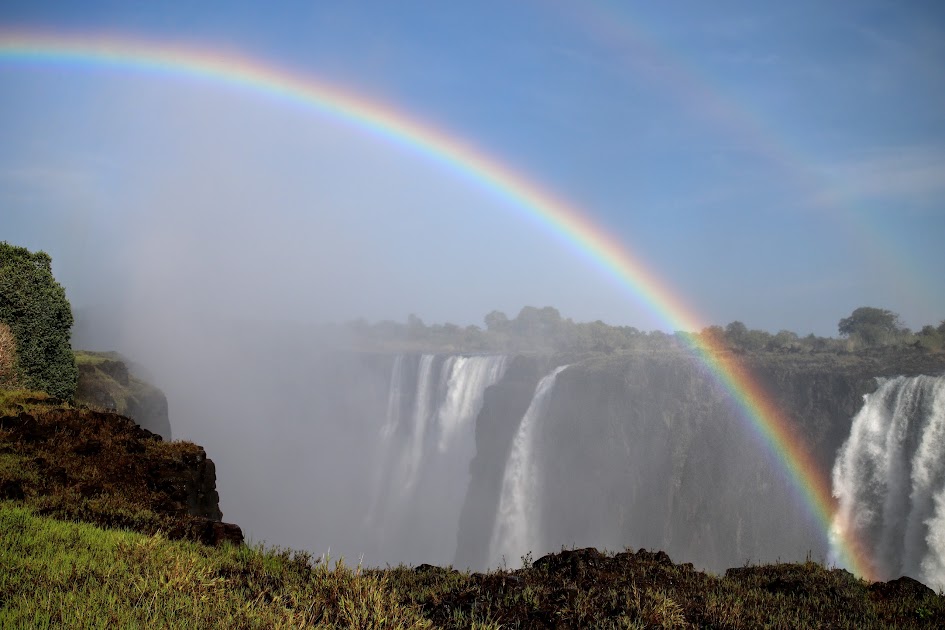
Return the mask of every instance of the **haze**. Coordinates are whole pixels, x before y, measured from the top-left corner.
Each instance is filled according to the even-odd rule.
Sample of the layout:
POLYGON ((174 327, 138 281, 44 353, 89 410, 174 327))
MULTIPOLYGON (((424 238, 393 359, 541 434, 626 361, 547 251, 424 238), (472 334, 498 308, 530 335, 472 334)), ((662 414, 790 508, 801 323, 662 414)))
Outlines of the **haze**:
MULTIPOLYGON (((677 6, 571 2, 381 3, 288 2, 278 9, 220 4, 3 3, 0 31, 105 34, 235 53, 350 89, 377 103, 386 103, 475 146, 576 207, 640 258, 706 324, 743 320, 751 328, 835 335, 837 320, 863 304, 895 310, 914 329, 945 317, 945 107, 945 16, 940 2, 730 3, 677 6)), ((220 488, 226 515, 271 541, 320 549, 331 537, 310 538, 313 523, 338 536, 361 499, 326 481, 332 512, 278 498, 280 474, 327 479, 358 449, 355 435, 312 420, 296 397, 319 367, 292 334, 314 323, 365 318, 477 324, 494 308, 514 315, 523 305, 554 306, 573 319, 665 330, 663 316, 521 208, 429 157, 264 93, 184 77, 64 63, 29 63, 0 56, 0 239, 48 253, 73 305, 91 324, 95 349, 120 349, 146 366, 169 395, 175 436, 204 443, 221 468, 220 488), (281 427, 305 423, 287 453, 284 439, 272 436, 274 417, 281 427), (263 514, 282 510, 278 525, 263 514)), ((351 484, 373 474, 350 465, 351 484)))

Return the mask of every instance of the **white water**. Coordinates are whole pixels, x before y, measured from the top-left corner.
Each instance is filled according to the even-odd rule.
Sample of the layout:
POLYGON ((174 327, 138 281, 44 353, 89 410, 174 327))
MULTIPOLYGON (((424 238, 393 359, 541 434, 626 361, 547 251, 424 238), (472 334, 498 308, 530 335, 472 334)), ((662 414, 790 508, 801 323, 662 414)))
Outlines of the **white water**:
POLYGON ((945 376, 896 377, 882 382, 877 391, 864 397, 864 405, 853 421, 850 437, 840 450, 833 471, 833 493, 840 503, 833 525, 832 537, 835 543, 843 536, 853 536, 870 556, 875 579, 887 580, 908 574, 935 589, 945 589, 945 376))
POLYGON ((390 437, 399 425, 402 396, 403 367, 404 359, 403 355, 397 355, 394 360, 389 388, 386 419, 382 434, 384 438, 390 437))
POLYGON ((537 471, 534 455, 536 427, 546 408, 549 395, 553 389, 557 375, 569 366, 559 366, 539 382, 532 400, 523 418, 513 441, 505 468, 498 509, 490 543, 489 565, 494 567, 504 562, 512 562, 530 551, 534 551, 538 541, 537 527, 539 518, 537 499, 539 493, 537 471))
POLYGON ((507 358, 499 355, 477 356, 423 356, 396 356, 392 369, 387 405, 387 415, 380 427, 377 459, 379 466, 372 505, 366 523, 381 550, 397 550, 392 561, 427 562, 445 565, 451 561, 454 553, 460 513, 469 481, 469 464, 475 454, 475 421, 482 406, 485 390, 503 377, 507 358))
POLYGON ((443 374, 448 375, 445 396, 438 415, 438 426, 440 433, 438 447, 441 452, 447 452, 460 431, 474 421, 481 408, 485 389, 499 380, 504 373, 507 359, 503 356, 475 356, 469 357, 455 356, 449 358, 444 365, 443 374))
POLYGON ((400 473, 401 485, 399 489, 402 496, 408 494, 413 490, 423 455, 427 426, 432 410, 433 403, 432 394, 436 391, 432 386, 434 355, 423 355, 420 360, 417 376, 417 380, 412 421, 410 427, 410 439, 409 446, 405 453, 406 457, 401 460, 402 473, 400 473))

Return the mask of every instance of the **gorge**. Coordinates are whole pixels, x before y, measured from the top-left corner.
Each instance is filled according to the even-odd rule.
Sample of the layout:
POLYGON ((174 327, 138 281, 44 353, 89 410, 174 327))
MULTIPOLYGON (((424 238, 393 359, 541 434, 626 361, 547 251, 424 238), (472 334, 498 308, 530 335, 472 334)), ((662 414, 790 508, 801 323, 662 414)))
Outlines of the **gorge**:
MULTIPOLYGON (((674 558, 714 572, 751 562, 831 560, 831 542, 823 524, 814 519, 780 464, 749 429, 728 395, 703 364, 681 347, 657 350, 572 354, 520 354, 335 352, 314 354, 287 371, 281 354, 254 355, 252 374, 233 367, 219 378, 202 381, 203 388, 230 392, 230 413, 242 414, 243 434, 208 432, 198 438, 217 462, 222 507, 228 519, 240 523, 250 538, 358 560, 369 566, 428 563, 480 570, 500 565, 518 566, 520 557, 575 547, 662 549, 674 558), (243 391, 277 402, 269 411, 240 400, 243 391), (244 415, 246 409, 259 409, 266 423, 254 423, 244 415), (264 382, 250 379, 261 373, 281 375, 264 382)), ((880 395, 879 378, 941 374, 945 368, 941 355, 897 350, 893 353, 754 353, 739 357, 788 414, 823 474, 828 476, 867 396, 880 395)), ((173 413, 205 418, 212 413, 192 406, 204 398, 186 395, 173 413)), ((925 580, 932 579, 911 565, 906 574, 925 580)), ((936 477, 929 492, 942 494, 942 479, 936 477)), ((175 435, 188 432, 175 424, 175 435)))

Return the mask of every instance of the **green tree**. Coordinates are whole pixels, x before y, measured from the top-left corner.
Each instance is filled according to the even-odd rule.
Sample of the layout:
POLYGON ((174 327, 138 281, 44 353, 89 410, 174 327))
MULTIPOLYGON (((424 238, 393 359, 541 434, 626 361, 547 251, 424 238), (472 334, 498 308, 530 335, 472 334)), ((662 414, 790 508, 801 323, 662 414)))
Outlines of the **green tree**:
POLYGON ((12 332, 16 343, 16 371, 18 383, 25 387, 45 391, 56 397, 71 399, 75 391, 78 373, 70 343, 70 337, 73 320, 71 308, 63 288, 53 277, 50 256, 42 251, 35 252, 0 241, 0 321, 8 326, 12 332))
POLYGON ((724 335, 726 340, 730 346, 741 347, 745 347, 749 333, 747 326, 742 321, 733 321, 726 326, 724 335))
POLYGON ((525 306, 520 311, 516 318, 512 322, 514 330, 520 334, 528 336, 538 336, 547 335, 554 332, 562 321, 560 314, 554 307, 544 307, 540 309, 532 306, 525 306))
POLYGON ((899 315, 889 310, 871 307, 858 307, 849 317, 839 320, 838 329, 841 336, 858 338, 867 345, 877 345, 889 342, 904 333, 900 322, 899 315))
POLYGON ((485 322, 487 330, 491 332, 500 332, 506 330, 509 324, 509 319, 506 314, 498 310, 494 310, 485 316, 484 322, 485 322))
POLYGON ((799 341, 798 335, 792 331, 786 330, 781 330, 773 336, 768 344, 768 348, 772 350, 782 350, 796 348, 799 341))

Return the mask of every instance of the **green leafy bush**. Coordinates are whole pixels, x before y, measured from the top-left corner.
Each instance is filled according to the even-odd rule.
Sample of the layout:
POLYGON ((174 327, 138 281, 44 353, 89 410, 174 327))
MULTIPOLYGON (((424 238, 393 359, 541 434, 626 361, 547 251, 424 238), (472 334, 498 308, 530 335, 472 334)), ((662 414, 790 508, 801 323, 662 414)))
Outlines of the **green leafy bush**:
POLYGON ((0 241, 0 323, 8 325, 16 341, 15 370, 19 384, 30 389, 41 390, 59 398, 71 399, 75 391, 78 372, 70 345, 70 337, 73 315, 63 287, 53 278, 50 256, 42 251, 35 252, 0 241))

